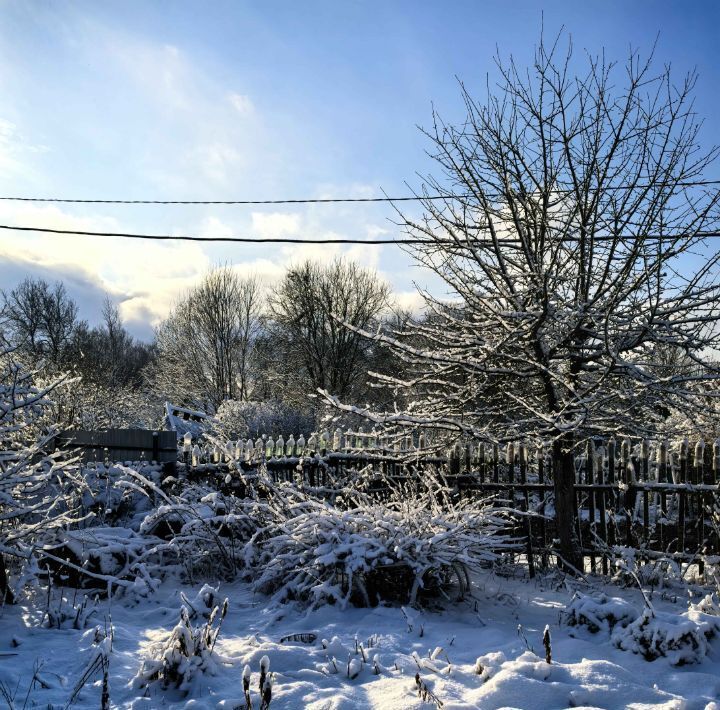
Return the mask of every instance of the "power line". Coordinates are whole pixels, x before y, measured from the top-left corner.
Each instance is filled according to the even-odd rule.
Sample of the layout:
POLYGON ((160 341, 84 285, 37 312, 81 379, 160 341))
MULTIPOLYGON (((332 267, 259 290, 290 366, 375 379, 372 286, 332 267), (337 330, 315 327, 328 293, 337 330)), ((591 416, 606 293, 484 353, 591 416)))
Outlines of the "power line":
POLYGON ((89 199, 20 197, 0 196, 0 201, 8 201, 50 203, 97 204, 144 205, 267 205, 300 204, 353 203, 374 203, 448 199, 463 197, 460 195, 431 195, 427 196, 371 197, 337 198, 278 199, 264 200, 157 200, 89 199))
POLYGON ((369 241, 357 239, 316 239, 245 237, 206 237, 183 235, 142 234, 136 233, 86 231, 9 225, 0 225, 0 229, 17 231, 49 233, 67 235, 129 238, 136 239, 163 241, 223 242, 248 243, 276 243, 299 244, 358 244, 367 245, 400 244, 412 244, 435 243, 431 240, 409 238, 391 239, 380 239, 369 241))
MULTIPOLYGON (((171 235, 73 230, 0 224, 0 229, 14 231, 47 233, 64 235, 112 237, 159 241, 181 241, 204 242, 305 244, 352 244, 372 246, 377 245, 431 245, 446 244, 457 247, 465 247, 464 242, 451 239, 417 238, 398 238, 366 240, 348 238, 340 239, 316 239, 249 237, 205 237, 186 235, 171 235)), ((641 240, 668 241, 679 239, 699 239, 720 237, 720 231, 706 231, 688 234, 660 235, 599 235, 592 238, 595 242, 622 240, 620 241, 641 240)), ((522 242, 517 239, 473 239, 466 241, 467 246, 491 246, 495 245, 522 248, 522 242)), ((575 237, 564 237, 564 241, 571 242, 580 241, 575 237)))
MULTIPOLYGON (((264 205, 309 204, 358 203, 386 203, 433 200, 463 199, 473 196, 469 193, 461 194, 447 193, 446 194, 415 195, 395 197, 357 197, 282 199, 254 200, 174 200, 124 199, 98 199, 12 196, 0 196, 0 201, 8 201, 42 203, 103 204, 132 205, 264 205)), ((720 185, 720 180, 710 180, 685 181, 668 184, 668 186, 675 188, 720 185)), ((634 185, 619 185, 599 189, 606 190, 623 190, 644 189, 653 185, 639 183, 634 185)), ((553 194, 574 193, 574 188, 557 188, 546 191, 553 194)), ((502 193, 486 193, 485 197, 501 197, 502 193)), ((531 190, 527 195, 533 195, 531 190)))

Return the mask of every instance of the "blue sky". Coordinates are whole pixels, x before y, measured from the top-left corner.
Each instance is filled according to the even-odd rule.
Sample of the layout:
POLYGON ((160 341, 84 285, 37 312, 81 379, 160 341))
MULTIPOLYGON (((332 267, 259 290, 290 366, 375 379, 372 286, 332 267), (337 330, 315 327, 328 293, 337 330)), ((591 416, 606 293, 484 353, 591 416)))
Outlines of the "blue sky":
MULTIPOLYGON (((706 120, 704 135, 708 143, 717 140, 720 124, 719 4, 710 2, 400 2, 237 2, 0 2, 0 195, 189 199, 253 199, 401 194, 434 167, 424 152, 429 146, 415 126, 429 123, 432 102, 450 121, 462 116, 455 75, 482 96, 487 76, 493 83, 495 51, 527 64, 538 38, 542 16, 548 34, 566 27, 578 52, 605 49, 609 57, 622 60, 631 45, 648 52, 659 33, 657 59, 670 62, 679 75, 695 66, 700 71, 696 109, 706 120)), ((397 247, 232 246, 146 243, 92 238, 0 233, 0 280, 7 289, 28 274, 65 279, 80 304, 82 317, 95 321, 104 291, 117 301, 133 333, 146 338, 177 296, 216 262, 234 263, 241 272, 256 272, 270 285, 286 265, 307 257, 326 259, 342 253, 380 271, 406 306, 415 304, 413 281, 437 289, 437 284, 397 247)), ((0 223, 94 229, 211 235, 373 238, 397 233, 388 206, 357 205, 274 208, 52 206, 0 203, 0 223)))

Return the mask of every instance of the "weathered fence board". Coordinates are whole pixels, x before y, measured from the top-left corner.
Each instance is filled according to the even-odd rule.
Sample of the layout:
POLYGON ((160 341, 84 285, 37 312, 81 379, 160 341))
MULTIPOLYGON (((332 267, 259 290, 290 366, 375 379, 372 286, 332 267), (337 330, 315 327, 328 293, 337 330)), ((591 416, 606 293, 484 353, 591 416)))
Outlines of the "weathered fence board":
POLYGON ((84 430, 75 430, 63 432, 55 437, 55 445, 57 449, 76 450, 84 462, 103 461, 119 462, 144 460, 162 463, 177 461, 177 443, 175 431, 136 429, 109 429, 92 431, 84 430))

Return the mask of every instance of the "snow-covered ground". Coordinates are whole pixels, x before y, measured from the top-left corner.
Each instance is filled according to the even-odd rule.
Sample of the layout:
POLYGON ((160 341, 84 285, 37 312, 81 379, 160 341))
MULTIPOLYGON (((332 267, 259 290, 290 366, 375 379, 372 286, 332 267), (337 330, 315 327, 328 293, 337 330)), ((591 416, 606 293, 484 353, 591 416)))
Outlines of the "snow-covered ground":
MULTIPOLYGON (((218 662, 215 675, 198 676, 188 696, 152 683, 145 689, 132 682, 143 662, 166 639, 178 620, 182 591, 191 601, 199 589, 166 583, 151 598, 132 605, 129 601, 102 601, 86 630, 40 628, 37 612, 23 606, 5 607, 0 618, 0 679, 15 696, 16 707, 22 707, 35 669, 41 663, 27 706, 64 707, 93 653, 93 628, 111 617, 114 634, 109 677, 112 706, 126 708, 184 707, 203 708, 244 708, 242 677, 244 666, 250 665, 252 706, 260 708, 258 688, 261 658, 267 655, 274 678, 271 708, 393 708, 434 707, 417 696, 415 672, 446 708, 562 708, 566 707, 637 708, 713 708, 720 697, 720 640, 712 639, 703 662, 675 667, 665 656, 650 663, 634 653, 616 648, 607 629, 592 633, 584 627, 572 627, 560 620, 572 597, 572 589, 555 579, 530 582, 491 575, 476 579, 475 599, 432 612, 386 606, 369 609, 326 607, 308 613, 289 605, 270 609, 266 598, 255 594, 243 583, 221 585, 219 594, 230 602, 215 649, 218 662), (550 626, 553 662, 547 665, 542 640, 544 626, 550 626), (310 644, 308 636, 280 643, 281 638, 295 634, 316 634, 317 640, 310 644)), ((658 613, 680 614, 687 610, 687 598, 655 593, 652 603, 658 613)), ((73 707, 100 708, 100 675, 96 675, 83 689, 73 707)), ((640 611, 644 602, 639 590, 607 586, 603 591, 609 596, 620 597, 640 611)))

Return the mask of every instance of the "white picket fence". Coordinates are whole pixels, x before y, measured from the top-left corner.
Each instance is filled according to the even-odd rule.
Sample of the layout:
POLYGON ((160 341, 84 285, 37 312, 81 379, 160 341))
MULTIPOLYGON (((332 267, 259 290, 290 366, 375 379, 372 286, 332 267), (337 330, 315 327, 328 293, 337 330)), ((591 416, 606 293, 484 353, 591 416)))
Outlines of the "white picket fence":
POLYGON ((321 452, 328 454, 362 455, 366 456, 381 455, 406 454, 424 450, 427 444, 425 434, 421 433, 416 437, 410 434, 400 438, 396 437, 391 438, 380 435, 376 432, 354 432, 337 429, 332 434, 328 431, 311 434, 307 439, 301 434, 297 439, 291 434, 287 439, 281 435, 276 439, 264 436, 254 439, 228 441, 223 444, 193 444, 190 434, 185 435, 180 451, 183 459, 195 467, 205 463, 220 463, 234 461, 256 462, 280 458, 298 458, 321 452))

